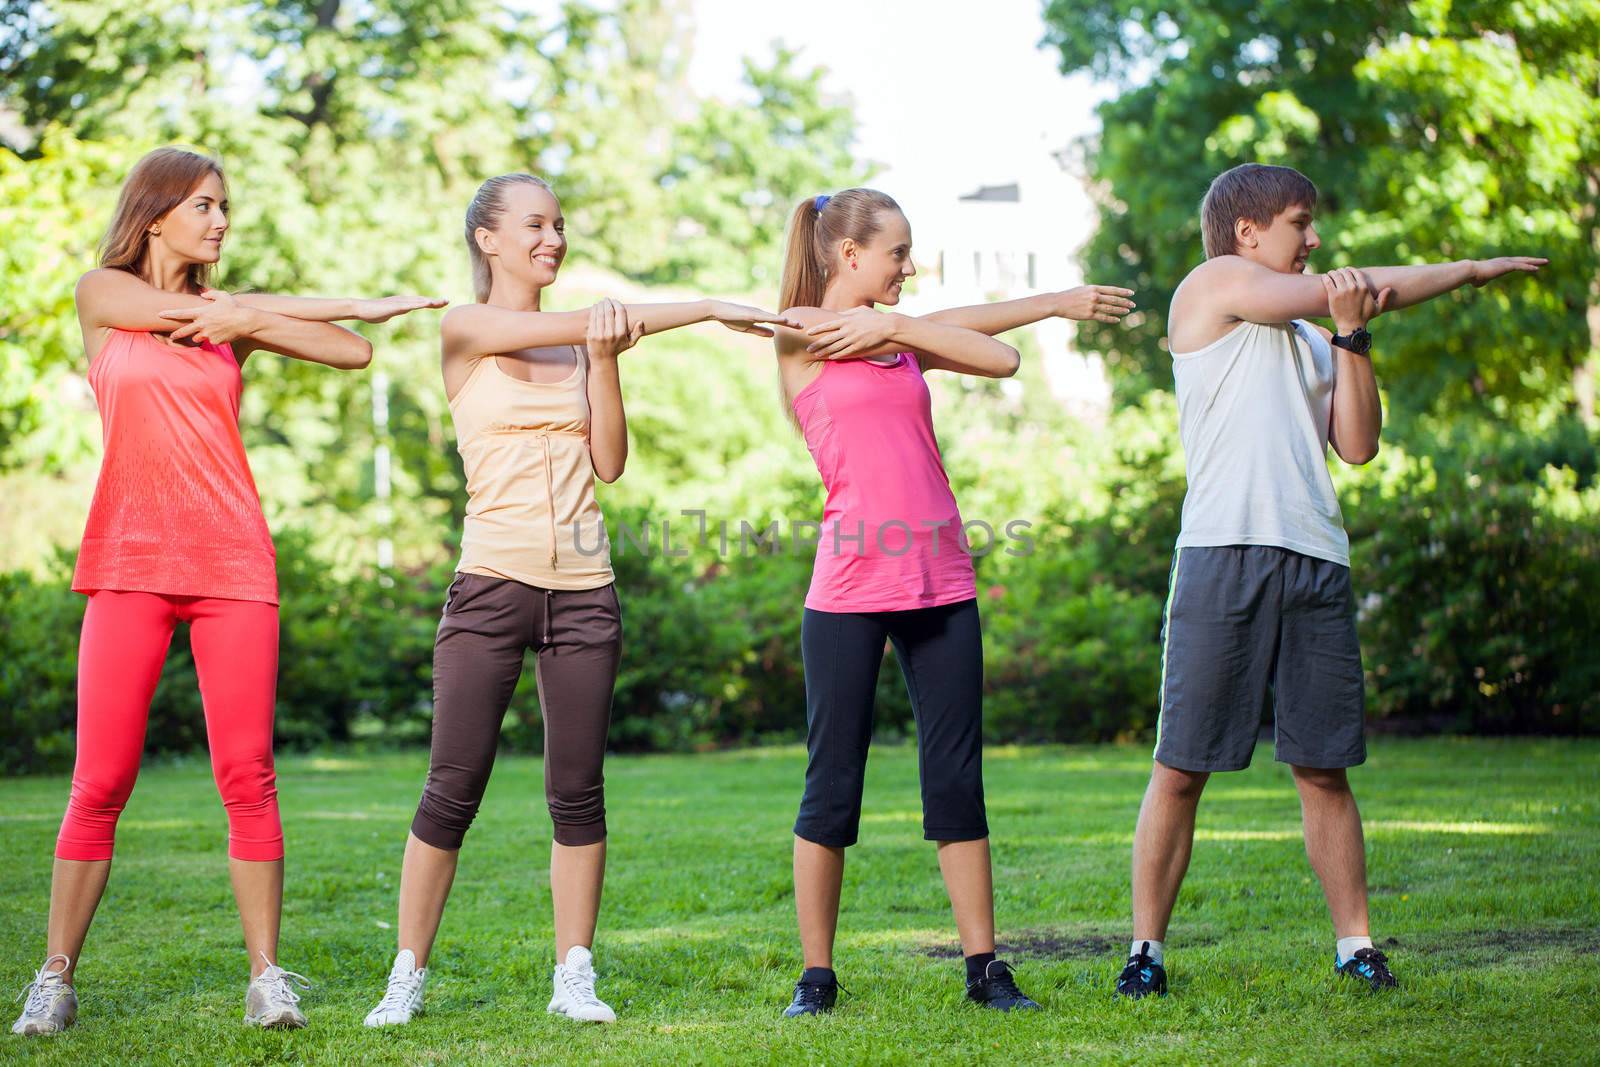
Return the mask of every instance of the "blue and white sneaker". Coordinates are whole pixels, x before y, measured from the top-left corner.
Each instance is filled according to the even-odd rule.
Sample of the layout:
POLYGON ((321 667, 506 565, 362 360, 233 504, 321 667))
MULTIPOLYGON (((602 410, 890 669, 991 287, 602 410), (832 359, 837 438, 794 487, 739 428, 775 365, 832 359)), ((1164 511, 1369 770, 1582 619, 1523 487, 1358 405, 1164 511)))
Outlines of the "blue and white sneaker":
POLYGON ((1345 963, 1336 967, 1339 974, 1366 982, 1372 992, 1376 992, 1382 989, 1398 987, 1398 981, 1388 968, 1386 955, 1375 948, 1360 948, 1345 963))
POLYGON ((1150 943, 1144 942, 1139 952, 1131 956, 1116 982, 1115 992, 1119 995, 1137 1000, 1150 995, 1165 996, 1167 992, 1167 977, 1163 966, 1146 953, 1150 943))

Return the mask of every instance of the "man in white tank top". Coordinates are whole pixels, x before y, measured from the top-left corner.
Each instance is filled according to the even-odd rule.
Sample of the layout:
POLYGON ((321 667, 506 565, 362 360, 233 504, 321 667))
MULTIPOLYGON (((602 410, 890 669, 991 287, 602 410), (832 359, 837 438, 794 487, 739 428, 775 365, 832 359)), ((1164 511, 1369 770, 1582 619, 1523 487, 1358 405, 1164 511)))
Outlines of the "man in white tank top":
POLYGON ((1321 245, 1312 220, 1318 194, 1312 182, 1290 168, 1245 164, 1215 178, 1200 208, 1206 256, 1174 293, 1168 324, 1188 483, 1164 616, 1160 708, 1153 772, 1139 815, 1133 850, 1133 945, 1116 992, 1134 998, 1166 992, 1163 939, 1191 852, 1197 804, 1209 773, 1248 767, 1267 701, 1274 707, 1275 759, 1290 764, 1302 804, 1307 853, 1323 887, 1334 925, 1337 970, 1375 990, 1398 984, 1370 938, 1362 828, 1345 770, 1365 760, 1363 679, 1350 581, 1348 540, 1326 462, 1328 445, 1346 462, 1363 465, 1377 454, 1382 417, 1367 324, 1377 313, 1416 304, 1469 283, 1480 286, 1507 273, 1536 271, 1546 260, 1524 257, 1304 274, 1309 257, 1321 245), (1337 334, 1305 319, 1331 318, 1337 334))

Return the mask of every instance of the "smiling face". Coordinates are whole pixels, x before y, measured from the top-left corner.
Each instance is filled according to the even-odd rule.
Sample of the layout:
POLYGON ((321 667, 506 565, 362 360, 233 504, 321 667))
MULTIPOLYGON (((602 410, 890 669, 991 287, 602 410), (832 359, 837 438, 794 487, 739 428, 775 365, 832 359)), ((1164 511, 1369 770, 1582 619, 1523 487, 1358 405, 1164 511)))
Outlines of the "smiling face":
POLYGON ((549 189, 531 182, 519 182, 506 187, 503 193, 502 210, 493 228, 479 227, 475 232, 479 248, 489 258, 492 273, 534 288, 543 288, 554 281, 566 254, 565 220, 558 199, 549 189))
POLYGON ((899 302, 904 282, 917 273, 911 254, 912 237, 909 223, 901 212, 895 209, 885 209, 879 212, 877 231, 864 244, 848 238, 840 242, 835 257, 834 274, 857 301, 893 306, 899 302))
POLYGON ((229 226, 227 194, 221 179, 216 173, 207 173, 182 201, 151 225, 148 231, 150 254, 164 259, 200 264, 215 264, 220 258, 223 241, 229 226))
POLYGON ((1305 205, 1291 205, 1273 217, 1269 225, 1263 226, 1242 218, 1236 221, 1236 247, 1239 255, 1281 273, 1304 273, 1310 253, 1320 247, 1320 238, 1316 232, 1310 207, 1305 205))

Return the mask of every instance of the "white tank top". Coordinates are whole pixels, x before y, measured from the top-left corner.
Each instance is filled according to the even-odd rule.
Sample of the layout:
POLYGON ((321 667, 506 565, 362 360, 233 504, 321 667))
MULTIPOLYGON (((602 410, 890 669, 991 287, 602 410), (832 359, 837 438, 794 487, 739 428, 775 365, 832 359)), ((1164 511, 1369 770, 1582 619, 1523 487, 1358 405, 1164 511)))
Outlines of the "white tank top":
POLYGON ((1177 547, 1269 545, 1349 566, 1349 544, 1326 459, 1336 364, 1329 343, 1309 324, 1298 320, 1283 324, 1243 323, 1202 350, 1172 356, 1188 484, 1177 547))

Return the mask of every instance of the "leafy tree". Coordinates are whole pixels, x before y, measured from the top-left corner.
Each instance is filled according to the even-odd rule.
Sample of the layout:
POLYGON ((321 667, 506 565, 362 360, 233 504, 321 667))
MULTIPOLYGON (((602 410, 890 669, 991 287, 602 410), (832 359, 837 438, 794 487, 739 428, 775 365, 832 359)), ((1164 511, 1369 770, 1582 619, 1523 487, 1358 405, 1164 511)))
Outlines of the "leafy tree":
POLYGON ((673 150, 660 177, 670 205, 668 217, 676 218, 672 242, 660 264, 645 276, 654 281, 682 282, 695 277, 710 285, 775 290, 780 271, 781 245, 790 210, 800 197, 858 184, 868 179, 870 168, 857 160, 852 145, 856 128, 848 103, 829 98, 821 69, 798 70, 797 53, 778 44, 770 64, 744 59, 744 82, 754 102, 707 100, 690 121, 679 124, 673 150))
MULTIPOLYGON (((117 5, 71 0, 44 6, 0 0, 0 115, 15 118, 14 151, 0 150, 0 191, 24 226, 0 248, 1 463, 60 464, 93 439, 93 419, 66 417, 61 399, 83 369, 70 303, 72 282, 89 264, 126 166, 158 143, 189 143, 220 154, 233 183, 234 231, 219 280, 227 287, 306 293, 424 291, 470 300, 461 226, 463 208, 484 176, 525 169, 549 176, 568 203, 575 261, 597 263, 626 275, 747 289, 771 271, 784 219, 772 208, 804 189, 847 180, 853 117, 825 99, 818 72, 798 69, 789 53, 747 75, 768 113, 734 123, 728 115, 750 109, 694 98, 683 75, 693 36, 683 0, 566 1, 539 14, 502 0, 268 0, 248 5, 211 0, 133 0, 117 5)), ((374 329, 377 375, 340 375, 268 357, 251 365, 245 432, 275 523, 314 524, 336 555, 372 532, 372 389, 386 387, 399 495, 419 501, 399 516, 398 540, 433 554, 462 488, 437 379, 436 317, 424 313, 374 329)))
POLYGON ((1078 337, 1107 356, 1123 396, 1170 383, 1163 316, 1175 286, 1201 257, 1197 207, 1211 176, 1237 163, 1252 160, 1293 165, 1318 182, 1324 249, 1316 266, 1407 262, 1516 253, 1547 255, 1553 261, 1537 279, 1453 295, 1381 323, 1381 367, 1394 403, 1402 409, 1512 413, 1554 393, 1593 421, 1591 373, 1600 327, 1600 0, 1529 4, 1497 0, 1162 0, 1045 0, 1046 40, 1060 51, 1063 71, 1090 70, 1121 83, 1122 93, 1099 108, 1102 127, 1087 164, 1103 201, 1101 227, 1085 251, 1089 275, 1137 287, 1145 313, 1127 329, 1085 325, 1078 337))

